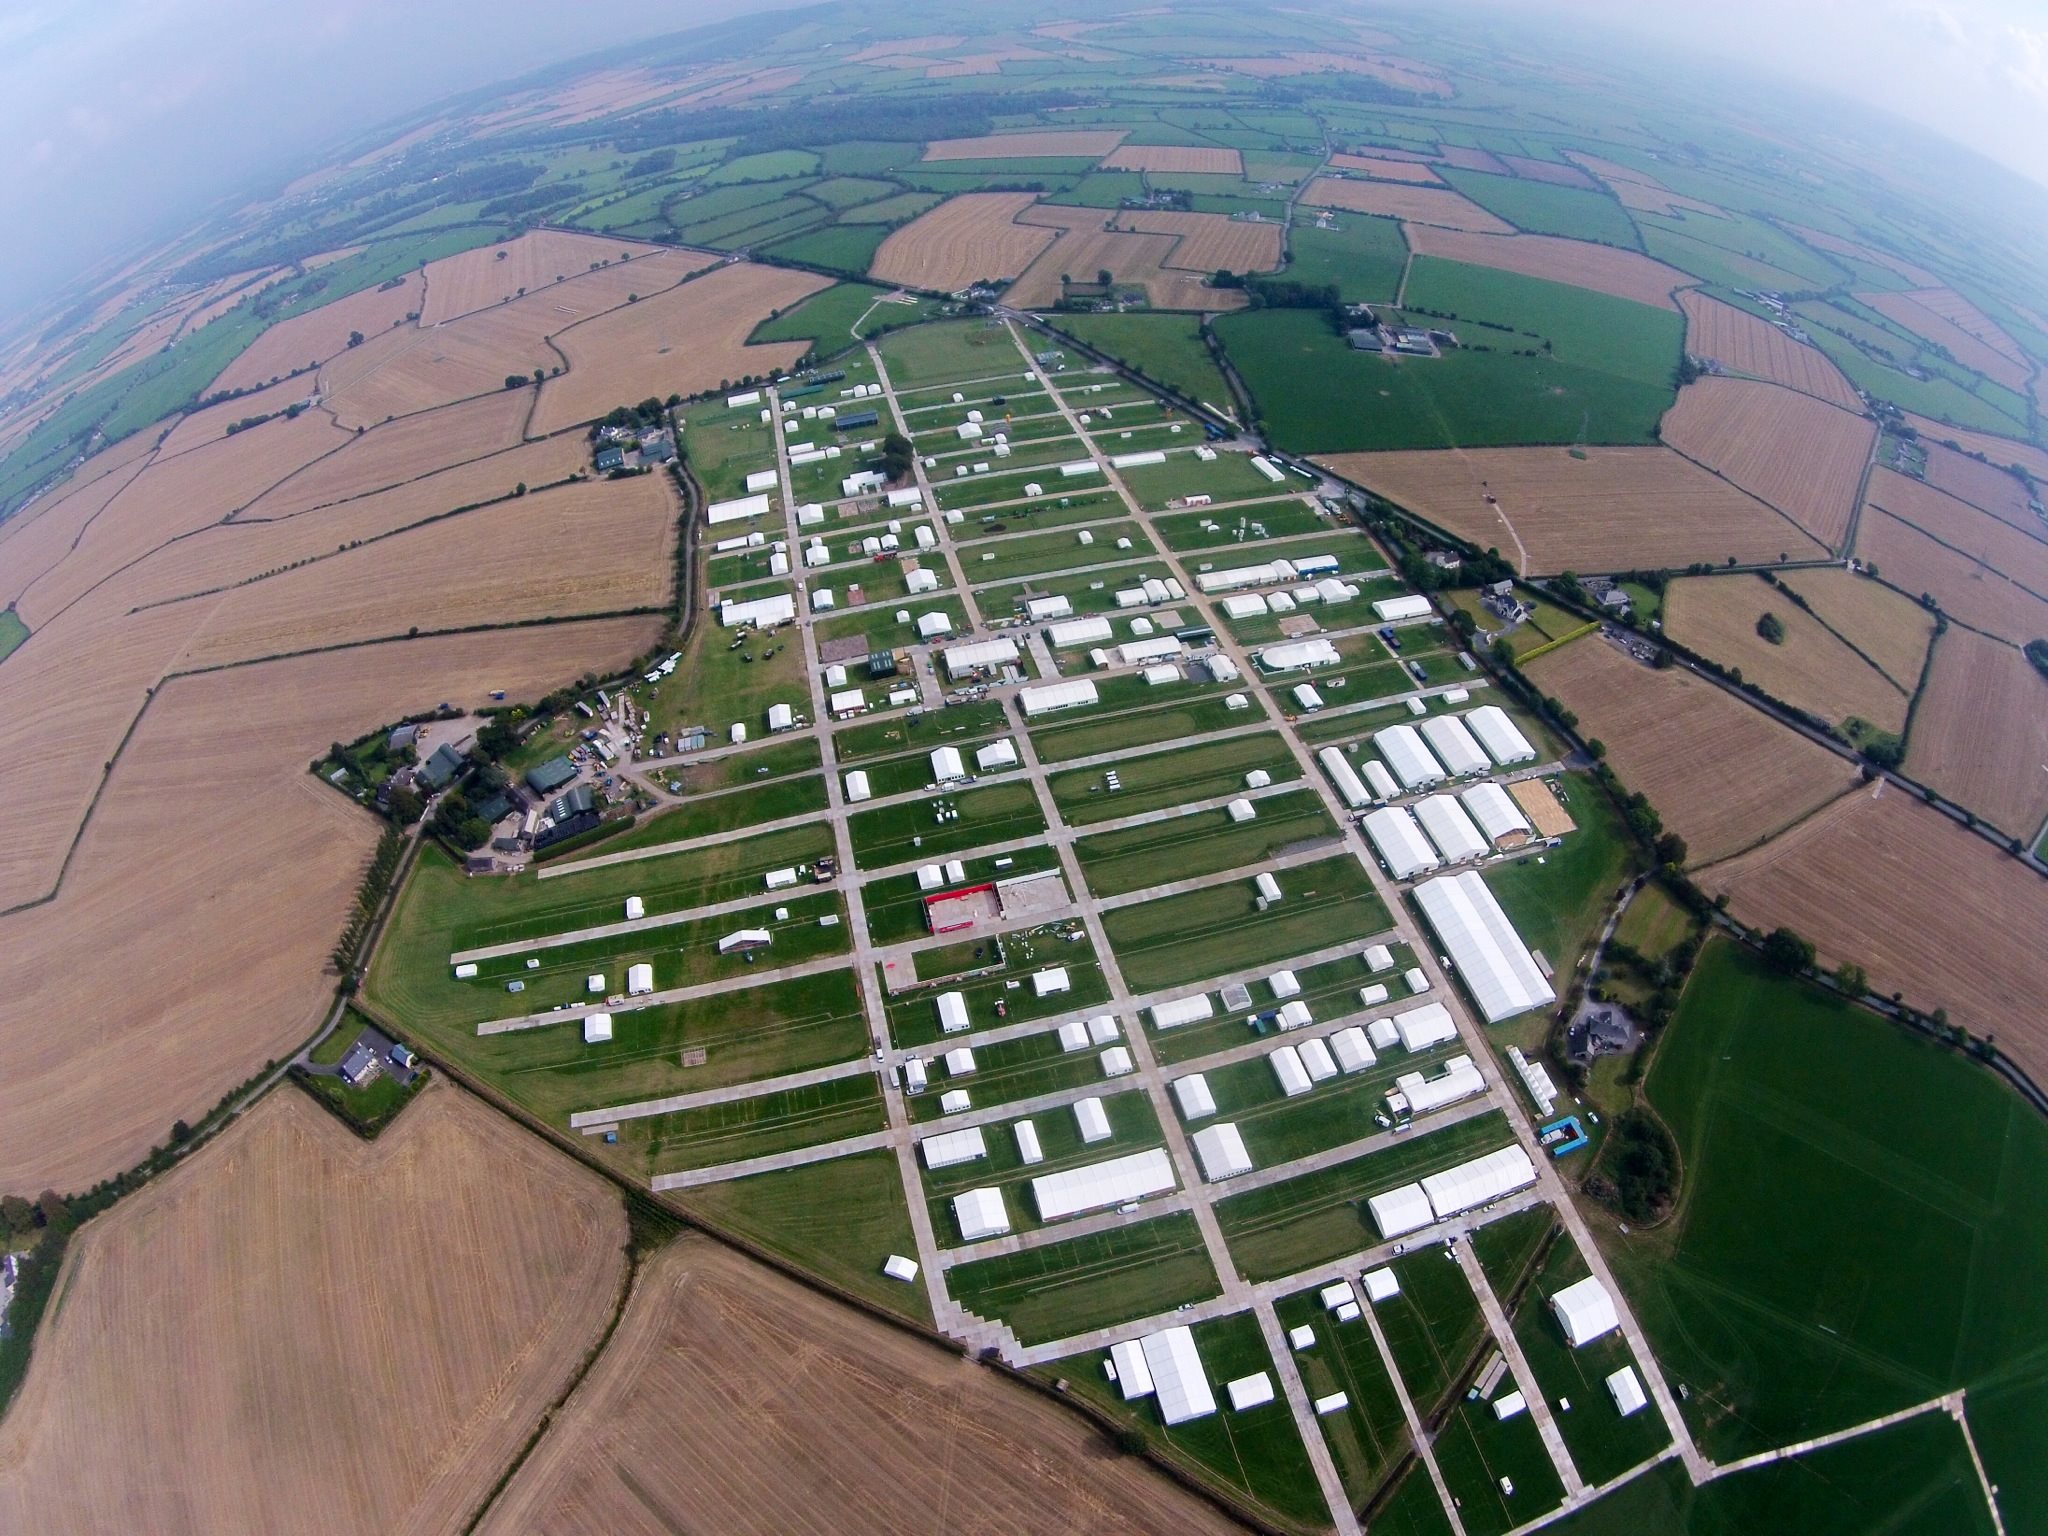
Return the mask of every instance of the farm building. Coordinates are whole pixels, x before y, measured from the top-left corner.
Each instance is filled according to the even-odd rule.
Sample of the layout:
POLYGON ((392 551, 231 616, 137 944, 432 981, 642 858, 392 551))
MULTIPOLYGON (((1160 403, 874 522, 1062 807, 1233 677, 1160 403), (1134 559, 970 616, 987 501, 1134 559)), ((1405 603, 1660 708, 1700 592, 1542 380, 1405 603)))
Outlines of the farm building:
POLYGON ((527 785, 539 795, 549 795, 576 779, 579 770, 567 757, 556 756, 529 770, 525 776, 527 785))
POLYGON ((1032 1198, 1042 1220, 1051 1221, 1088 1211, 1108 1208, 1174 1189, 1176 1183, 1171 1161, 1164 1149, 1154 1148, 1105 1161, 1038 1177, 1031 1180, 1032 1198))
POLYGON ((1620 1327, 1618 1314, 1612 1298, 1597 1277, 1589 1276, 1555 1293, 1550 1299, 1552 1308, 1568 1342, 1576 1349, 1620 1327))
POLYGON ((1069 708, 1094 705, 1099 700, 1094 682, 1083 679, 1046 685, 1024 687, 1018 691, 1017 700, 1027 719, 1069 708))
POLYGON ((1372 605, 1378 619, 1384 624, 1427 617, 1432 611, 1429 599, 1419 594, 1409 594, 1393 598, 1376 600, 1372 605))
POLYGON ((1251 1171, 1253 1166, 1237 1126, 1229 1122, 1203 1128, 1191 1140, 1207 1182, 1217 1182, 1251 1171))
POLYGON ((1340 749, 1327 746, 1318 753, 1318 758, 1348 807, 1356 811, 1373 803, 1375 798, 1360 779, 1340 749))
POLYGON ((1440 862, 1411 813, 1403 807, 1387 806, 1371 811, 1359 823, 1394 879, 1403 880, 1439 867, 1440 862))
POLYGON ((985 669, 992 669, 1013 664, 1020 658, 1016 643, 1006 637, 991 640, 947 647, 942 656, 949 677, 956 681, 985 669))
POLYGON ((1509 793, 1497 783, 1488 781, 1471 786, 1460 793, 1459 798, 1472 819, 1495 847, 1513 847, 1527 841, 1532 829, 1509 793))
POLYGON ((1055 647, 1068 647, 1099 644, 1113 639, 1113 628, 1107 618, 1097 616, 1077 619, 1067 622, 1052 624, 1047 629, 1048 642, 1055 647))
POLYGON ((1457 1037, 1455 1024, 1447 1008, 1440 1003, 1431 1002, 1405 1011, 1394 1016, 1392 1020, 1395 1035, 1405 1050, 1414 1053, 1451 1041, 1457 1037))
POLYGON ((1374 744, 1404 788, 1410 790, 1429 787, 1441 782, 1446 775, 1413 727, 1398 724, 1374 732, 1374 744))
POLYGON ((1316 638, 1270 646, 1259 652, 1256 657, 1258 664, 1267 671, 1276 672, 1334 665, 1342 658, 1328 639, 1316 638))
POLYGON ((1413 891, 1417 908, 1443 944, 1483 1017, 1489 1024, 1555 1002, 1556 993, 1477 871, 1467 871, 1427 881, 1413 891))
POLYGON ((1078 1129, 1084 1144, 1093 1144, 1110 1138, 1111 1130, 1104 1108, 1099 1097, 1090 1096, 1076 1101, 1073 1107, 1078 1129))
POLYGON ((1027 1166, 1038 1164, 1044 1160, 1044 1155, 1034 1120, 1024 1119, 1016 1122, 1013 1128, 1020 1163, 1027 1166))
POLYGON ((1216 1105, 1205 1077, 1198 1072, 1174 1081, 1172 1087, 1183 1118, 1190 1121, 1205 1117, 1216 1112, 1216 1105))
POLYGON ((1421 735, 1435 755, 1453 777, 1464 777, 1485 772, 1489 766, 1487 757, 1463 722, 1458 717, 1445 715, 1428 719, 1418 728, 1421 735))
POLYGON ((1214 1016, 1214 1005, 1208 994, 1197 994, 1190 997, 1173 1000, 1151 1006, 1149 1010, 1154 1030, 1162 1032, 1166 1030, 1209 1019, 1214 1016))
POLYGON ((939 1133, 925 1137, 918 1143, 926 1168, 936 1170, 987 1157, 987 1152, 982 1128, 975 1127, 956 1131, 939 1133))
POLYGON ((1489 850, 1489 845, 1458 800, 1449 794, 1437 794, 1420 799, 1413 808, 1415 816, 1448 865, 1477 860, 1489 850))
POLYGON ((762 629, 793 622, 796 616, 795 600, 788 594, 778 594, 748 601, 725 601, 720 604, 720 622, 723 627, 731 628, 749 624, 762 629))
POLYGON ((970 1242, 1006 1233, 1010 1230, 1010 1223, 1000 1189, 985 1187, 968 1191, 956 1197, 953 1202, 955 1218, 963 1240, 970 1242))
POLYGON ((1488 704, 1470 711, 1460 718, 1497 764, 1503 767, 1534 761, 1537 755, 1535 749, 1501 706, 1488 704))
POLYGON ((613 1037, 614 1022, 611 1014, 607 1012, 595 1012, 585 1016, 583 1022, 583 1039, 586 1044, 609 1042, 613 1037))

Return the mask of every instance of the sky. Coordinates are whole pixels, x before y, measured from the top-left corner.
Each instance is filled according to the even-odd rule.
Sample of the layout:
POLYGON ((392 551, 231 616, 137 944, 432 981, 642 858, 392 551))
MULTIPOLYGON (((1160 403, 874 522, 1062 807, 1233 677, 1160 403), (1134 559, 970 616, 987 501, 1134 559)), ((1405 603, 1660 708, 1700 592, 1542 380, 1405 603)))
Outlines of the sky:
MULTIPOLYGON (((10 234, 0 245, 0 321, 115 249, 190 220, 211 200, 296 168, 324 143, 444 97, 592 50, 792 0, 685 0, 671 6, 593 8, 548 0, 324 0, 315 6, 250 0, 0 0, 0 210, 10 234)), ((1643 31, 1683 46, 1704 45, 1806 85, 1824 87, 1907 117, 2048 185, 2048 0, 1714 0, 1712 26, 1698 27, 1695 9, 1622 0, 1548 0, 1591 22, 1643 31)))

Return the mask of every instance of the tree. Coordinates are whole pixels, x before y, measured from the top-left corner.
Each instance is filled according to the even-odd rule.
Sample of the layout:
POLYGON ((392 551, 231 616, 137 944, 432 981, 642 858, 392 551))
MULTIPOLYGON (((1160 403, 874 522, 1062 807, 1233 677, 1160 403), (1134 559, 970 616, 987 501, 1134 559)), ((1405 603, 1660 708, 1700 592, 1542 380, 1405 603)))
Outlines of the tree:
POLYGON ((1868 990, 1867 976, 1863 968, 1853 963, 1845 962, 1835 972, 1836 985, 1844 992, 1853 998, 1861 998, 1868 990))
POLYGON ((1660 865, 1683 866, 1687 859, 1689 850, 1685 840, 1675 833, 1667 832, 1657 838, 1654 847, 1654 854, 1660 865))
POLYGON ((1098 269, 1097 278, 1098 286, 1107 289, 1113 286, 1114 279, 1110 269, 1098 269))
POLYGON ((2027 658, 2044 676, 2048 676, 2048 639, 2037 639, 2028 641, 2023 650, 2027 658))
POLYGON ((913 445, 898 432, 892 431, 885 436, 882 446, 881 468, 889 480, 901 479, 912 473, 915 461, 915 451, 913 445))
POLYGON ((1775 969, 1788 974, 1800 974, 1812 966, 1815 956, 1814 946, 1787 927, 1782 926, 1773 930, 1763 941, 1762 950, 1764 960, 1775 969))
POLYGON ((365 340, 364 334, 359 330, 352 330, 349 334, 347 341, 347 347, 352 348, 360 346, 365 340))
POLYGON ((0 1230, 15 1235, 25 1235, 33 1230, 36 1222, 36 1209, 29 1201, 19 1195, 7 1195, 0 1198, 0 1230))
POLYGON ((1759 618, 1756 625, 1756 633, 1770 644, 1782 645, 1785 638, 1785 630, 1781 620, 1773 613, 1766 611, 1759 618))
POLYGON ((417 822, 424 809, 424 801, 418 792, 408 787, 391 789, 387 798, 388 813, 395 826, 408 827, 417 822))
POLYGON ((1597 738, 1591 738, 1586 743, 1586 751, 1589 757, 1596 761, 1603 760, 1607 752, 1603 741, 1597 738))
POLYGON ((53 1190, 46 1190, 38 1197, 37 1210, 40 1221, 48 1229, 61 1233, 69 1233, 75 1225, 75 1221, 65 1201, 53 1190))

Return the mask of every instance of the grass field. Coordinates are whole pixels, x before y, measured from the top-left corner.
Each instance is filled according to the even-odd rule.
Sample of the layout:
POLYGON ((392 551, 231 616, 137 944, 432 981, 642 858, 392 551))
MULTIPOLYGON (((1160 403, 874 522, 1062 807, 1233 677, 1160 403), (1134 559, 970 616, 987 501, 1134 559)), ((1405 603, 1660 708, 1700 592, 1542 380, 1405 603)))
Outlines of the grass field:
POLYGON ((1445 180, 1473 201, 1526 233, 1556 236, 1638 250, 1642 241, 1624 208, 1608 193, 1540 181, 1446 168, 1442 173, 1445 180))
POLYGON ((1287 898, 1263 912, 1256 912, 1250 878, 1121 908, 1104 915, 1104 929, 1129 985, 1140 994, 1283 960, 1347 939, 1363 939, 1387 928, 1390 918, 1365 869, 1346 854, 1287 870, 1281 882, 1287 898))
POLYGON ((1029 783, 1019 782, 997 784, 939 796, 932 801, 901 804, 851 814, 847 823, 857 866, 872 869, 910 861, 942 859, 983 845, 1026 838, 1045 831, 1045 822, 1029 783), (940 823, 935 816, 940 803, 958 816, 940 823))
POLYGON ((1031 736, 1041 761, 1051 764, 1116 751, 1198 738, 1204 733, 1246 723, 1245 712, 1230 710, 1221 693, 1213 690, 1205 696, 1186 697, 1157 707, 1108 712, 1081 713, 1071 718, 1064 712, 1047 717, 1047 724, 1032 727, 1031 736))
POLYGON ((1199 511, 1152 518, 1154 530, 1172 551, 1191 551, 1240 546, 1255 554, 1261 540, 1331 530, 1331 522, 1307 502, 1295 499, 1281 499, 1236 507, 1220 515, 1199 511))
POLYGON ((1028 365, 1003 326, 976 320, 929 325, 891 335, 879 345, 893 387, 904 389, 1013 375, 1020 381, 1028 365))
POLYGON ((1234 414, 1234 403, 1203 338, 1200 317, 1190 314, 1076 315, 1055 316, 1056 328, 1121 361, 1138 372, 1192 400, 1234 414))
POLYGON ((29 630, 12 608, 0 610, 0 661, 3 661, 29 637, 29 630))
POLYGON ((1340 216, 1339 226, 1325 230, 1303 222, 1290 230, 1288 278, 1315 285, 1335 284, 1344 303, 1391 303, 1398 291, 1409 253, 1398 221, 1353 214, 1340 216))
POLYGON ((619 1145, 644 1156, 643 1176, 736 1162, 885 1130, 887 1117, 878 1081, 872 1074, 864 1073, 818 1084, 728 1100, 698 1108, 625 1121, 618 1127, 619 1145))
POLYGON ((1525 943, 1545 956, 1561 979, 1574 975, 1580 956, 1596 938, 1620 887, 1633 874, 1637 856, 1617 810, 1588 774, 1564 775, 1554 788, 1578 828, 1565 836, 1561 847, 1488 868, 1484 878, 1525 943))
POLYGON ((1194 878, 1242 867, 1250 877, 1252 867, 1302 841, 1336 837, 1337 829, 1316 794, 1305 791, 1261 799, 1254 820, 1235 824, 1221 807, 1142 826, 1103 833, 1077 842, 1075 852, 1091 890, 1100 897, 1118 895, 1175 880, 1194 878))
POLYGON ((1255 769, 1266 771, 1276 784, 1298 780, 1301 771, 1281 739, 1268 731, 1236 738, 1123 759, 1113 765, 1122 788, 1111 794, 1104 787, 1105 768, 1087 768, 1050 776, 1047 784, 1061 819, 1071 827, 1127 817, 1226 794, 1242 789, 1245 775, 1255 769))
POLYGON ((982 1316, 1002 1319, 1027 1344, 1076 1335, 1214 1296, 1221 1290, 1192 1215, 1176 1213, 997 1257, 954 1266, 947 1276, 954 1299, 982 1316))
POLYGON ((1312 1401, 1339 1390, 1349 1399, 1345 1409, 1319 1418, 1320 1429, 1348 1496, 1356 1506, 1368 1499, 1412 1444, 1394 1384, 1363 1320, 1340 1324, 1324 1305, 1316 1288, 1277 1300, 1274 1311, 1284 1331, 1306 1324, 1316 1332, 1315 1345, 1294 1355, 1305 1389, 1312 1401))
POLYGON ((1969 1417, 2011 1529, 2034 1529, 2048 1519, 2048 1468, 2038 1455, 2038 1427, 2048 1409, 2048 1325, 2029 1303, 2048 1280, 2048 1207, 2037 1197, 2048 1152, 2048 1125, 1983 1069, 1841 1001, 1774 975, 1725 940, 1706 949, 1648 1075, 1648 1098, 1673 1132, 1687 1177, 1674 1223, 1612 1245, 1614 1259, 1665 1370, 1693 1390, 1687 1413, 1706 1453, 1722 1459, 1862 1421, 1961 1385, 1970 1388, 1969 1417))
MULTIPOLYGON (((818 356, 827 357, 884 329, 913 323, 933 313, 931 302, 920 299, 911 304, 877 302, 891 290, 866 283, 842 282, 811 296, 757 326, 748 339, 750 344, 779 341, 811 340, 818 356)), ((823 237, 825 230, 796 238, 800 241, 823 237)))

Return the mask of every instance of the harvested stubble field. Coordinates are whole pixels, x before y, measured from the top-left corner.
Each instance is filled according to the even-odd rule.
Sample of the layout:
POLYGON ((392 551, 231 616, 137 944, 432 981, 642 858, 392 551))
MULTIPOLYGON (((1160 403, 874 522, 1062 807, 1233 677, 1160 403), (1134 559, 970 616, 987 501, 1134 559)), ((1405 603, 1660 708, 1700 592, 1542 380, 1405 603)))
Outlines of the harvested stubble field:
POLYGON ((1596 182, 1583 171, 1571 164, 1503 153, 1499 158, 1512 174, 1518 178, 1593 191, 1596 187, 1596 182))
POLYGON ((254 388, 295 372, 304 371, 345 351, 353 332, 371 339, 402 325, 420 309, 424 290, 421 275, 414 271, 393 287, 367 289, 269 327, 211 383, 207 393, 254 388))
POLYGON ((1414 254, 1441 257, 1581 287, 1648 304, 1671 308, 1673 291, 1696 281, 1685 273, 1633 251, 1545 235, 1492 235, 1410 222, 1403 231, 1414 254))
POLYGON ((2033 369, 2011 339, 1968 301, 1951 290, 1939 287, 1902 292, 1871 292, 1855 294, 1856 299, 1916 335, 1947 351, 1957 363, 2013 391, 2026 392, 2033 369))
POLYGON ((1801 225, 1787 224, 1788 231, 1807 244, 1820 251, 1878 265, 1894 272, 1915 286, 1923 289, 1941 286, 1941 279, 1924 268, 1904 259, 1868 246, 1801 225))
POLYGON ((85 527, 139 474, 149 454, 149 433, 143 432, 87 462, 71 482, 53 489, 43 498, 0 525, 0 605, 11 605, 39 578, 67 555, 85 527))
MULTIPOLYGON (((622 619, 398 642, 170 680, 159 689, 120 757, 53 901, 0 917, 0 1123, 0 1187, 76 1189, 134 1163, 179 1115, 195 1120, 222 1092, 300 1041, 331 1002, 331 979, 321 973, 375 838, 377 822, 306 773, 306 764, 334 740, 446 700, 470 708, 500 688, 514 698, 534 698, 587 668, 605 672, 644 650, 659 631, 656 620, 622 619), (90 1022, 54 1030, 52 1019, 90 1022)), ((78 818, 51 807, 32 824, 52 827, 54 844, 31 897, 46 891, 78 818)), ((10 863, 7 900, 20 901, 18 860, 10 863)), ((33 741, 5 752, 10 763, 43 750, 33 741)), ((113 757, 123 721, 91 760, 113 757)), ((14 674, 35 642, 4 669, 14 674)))
POLYGON ((1915 714, 1905 771, 2001 830, 2031 844, 2048 812, 2048 684, 2019 649, 1952 625, 1936 644, 1927 686, 1915 714))
POLYGON ((1833 549, 1846 537, 1877 428, 1875 422, 1776 384, 1707 375, 1684 388, 1660 426, 1666 444, 1782 512, 1819 541, 1833 549))
POLYGON ((2002 466, 2021 465, 2037 480, 2048 481, 2048 451, 2034 444, 1986 433, 1951 426, 1908 413, 1904 419, 1927 441, 1937 444, 1954 442, 1965 452, 1981 455, 1988 463, 2002 466))
MULTIPOLYGON (((494 393, 368 428, 338 449, 280 482, 248 506, 247 517, 280 518, 404 484, 461 462, 497 453, 520 442, 532 392, 499 389, 494 393)), ((260 440, 272 424, 255 429, 251 441, 260 440)))
POLYGON ((1987 464, 1938 444, 1926 443, 1925 482, 1935 489, 1965 502, 2038 539, 2048 539, 2048 525, 2028 507, 2028 492, 2022 481, 2006 468, 1987 464))
POLYGON ((1905 592, 1930 595, 1951 618, 2018 644, 2048 634, 2048 603, 1981 563, 1950 548, 1874 504, 1866 505, 1858 523, 1855 554, 1881 572, 1883 579, 1905 592))
MULTIPOLYGON (((308 400, 317 390, 317 379, 311 375, 303 375, 183 416, 159 445, 160 456, 169 457, 224 438, 233 424, 251 417, 273 415, 308 400)), ((153 435, 145 430, 126 441, 146 446, 153 435)), ((89 464, 95 467, 104 455, 97 455, 89 464)))
POLYGON ((1277 269, 1283 256, 1280 224, 1237 220, 1222 214, 1165 212, 1138 210, 1118 213, 1118 227, 1141 233, 1174 235, 1179 241, 1161 265, 1206 274, 1222 270, 1242 273, 1277 269))
POLYGON ((407 634, 654 608, 666 603, 672 582, 674 526, 679 509, 666 475, 644 475, 621 481, 592 481, 494 504, 243 586, 223 596, 178 662, 181 670, 192 670, 407 634))
POLYGON ((1109 170, 1231 175, 1242 176, 1244 168, 1241 152, 1233 148, 1189 146, 1125 145, 1101 161, 1100 169, 1109 170))
POLYGON ((1016 217, 1039 199, 1037 193, 968 193, 948 200, 891 232, 875 255, 867 274, 876 281, 949 294, 981 279, 1003 279, 1022 273, 1053 240, 1053 231, 1018 224, 1016 217))
POLYGON ((2048 1069, 2048 1027, 2038 1002, 2048 988, 2048 949, 2025 939, 2048 926, 2048 885, 2024 866, 1912 796, 1881 784, 1847 797, 1762 847, 1695 876, 1709 893, 1728 891, 1732 915, 1757 928, 1788 926, 1815 944, 1824 967, 1850 961, 1864 966, 1873 992, 1902 992, 1907 1003, 1923 1010, 1945 1007, 1953 1022, 1997 1035, 1999 1046, 2038 1080, 2048 1069))
MULTIPOLYGON (((540 290, 589 272, 594 265, 630 262, 662 248, 635 242, 549 229, 533 231, 501 244, 480 247, 432 262, 425 270, 425 300, 420 309, 420 326, 427 327, 540 290)), ((714 254, 695 253, 703 267, 718 260, 714 254)))
POLYGON ((1819 545, 1771 509, 1665 447, 1590 448, 1581 460, 1562 447, 1463 450, 1425 450, 1320 456, 1316 461, 1480 547, 1496 547, 1525 574, 1684 566, 1699 560, 1718 564, 1731 555, 1743 563, 1775 561, 1782 552, 1803 559, 1824 554, 1819 545))
POLYGON ((1739 667, 1743 678, 1777 699, 1839 725, 1857 716, 1893 733, 1903 732, 1912 684, 1894 682, 1811 615, 1752 575, 1746 574, 1686 578, 1672 583, 1665 592, 1663 628, 1672 639, 1725 666, 1739 667), (1785 630, 1781 644, 1768 642, 1757 633, 1758 620, 1767 612, 1777 617, 1785 630))
POLYGON ((1449 95, 1453 89, 1448 79, 1431 65, 1393 55, 1353 55, 1325 52, 1294 52, 1279 56, 1219 61, 1233 71, 1263 79, 1336 71, 1359 74, 1400 90, 1420 95, 1449 95))
POLYGON ((1781 572, 1779 580, 1803 597, 1824 623, 1872 661, 1891 680, 1910 693, 1918 687, 1934 625, 1933 616, 1918 604, 1876 581, 1836 566, 1781 572))
POLYGON ((1308 207, 1325 207, 1398 219, 1409 223, 1503 236, 1513 235, 1513 227, 1459 194, 1446 188, 1381 181, 1355 181, 1319 175, 1309 183, 1300 200, 1308 207))
POLYGON ((0 1437, 0 1528, 47 1533, 128 1531, 459 1532, 608 1323, 623 1279, 626 1220, 606 1183, 453 1088, 431 1085, 374 1145, 360 1140, 295 1087, 283 1086, 193 1160, 90 1226, 77 1241, 26 1385, 0 1437))
POLYGON ((612 311, 561 333, 554 341, 569 361, 569 371, 545 384, 529 430, 539 436, 600 416, 618 403, 678 393, 688 396, 717 387, 721 381, 788 368, 808 349, 804 341, 747 346, 747 337, 773 310, 784 309, 832 284, 813 274, 743 263, 727 265, 650 299, 612 311))
POLYGON ((545 1530, 554 1536, 685 1529, 773 1533, 894 1533, 909 1523, 954 1532, 1218 1532, 1238 1528, 1210 1506, 1109 1445, 1099 1429, 1032 1390, 844 1306, 705 1239, 685 1236, 646 1265, 608 1349, 478 1527, 484 1536, 545 1530))
POLYGON ((1330 163, 1333 168, 1357 172, 1375 179, 1429 185, 1442 185, 1441 180, 1427 163, 1352 154, 1339 153, 1331 156, 1330 163))
POLYGON ((1210 288, 1192 272, 1164 270, 1169 266, 1187 266, 1200 249, 1223 250, 1256 256, 1264 253, 1278 234, 1277 225, 1264 237, 1256 226, 1232 224, 1219 216, 1198 214, 1133 216, 1111 210, 1057 208, 1041 204, 1018 215, 1021 223, 1055 229, 1056 237, 1005 294, 1006 303, 1025 308, 1048 307, 1058 302, 1064 290, 1063 276, 1090 283, 1100 271, 1108 270, 1117 284, 1142 285, 1152 308, 1219 310, 1243 307, 1248 302, 1243 290, 1210 288), (1171 225, 1171 232, 1138 233, 1143 218, 1171 225), (1172 223, 1176 220, 1215 221, 1191 227, 1172 223))
POLYGON ((1115 151, 1125 136, 1124 129, 1027 131, 931 141, 922 157, 926 161, 1069 157, 1099 160, 1115 151))
POLYGON ((2039 596, 2048 597, 2048 542, 2027 535, 1987 513, 1912 478, 1882 469, 1873 475, 1868 502, 2039 596))
POLYGON ((1712 359, 1731 371, 1776 383, 1859 414, 1863 404, 1845 378, 1818 348, 1796 342, 1768 322, 1689 288, 1679 295, 1679 304, 1687 319, 1686 351, 1696 357, 1712 359))
POLYGON ((1848 761, 1788 729, 1717 686, 1675 667, 1658 671, 1635 661, 1601 636, 1587 636, 1529 664, 1531 682, 1578 714, 1580 735, 1603 742, 1607 759, 1627 790, 1644 794, 1669 827, 1685 839, 1695 866, 1728 857, 1787 826, 1853 785, 1857 774, 1848 761))

